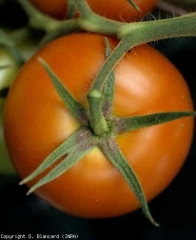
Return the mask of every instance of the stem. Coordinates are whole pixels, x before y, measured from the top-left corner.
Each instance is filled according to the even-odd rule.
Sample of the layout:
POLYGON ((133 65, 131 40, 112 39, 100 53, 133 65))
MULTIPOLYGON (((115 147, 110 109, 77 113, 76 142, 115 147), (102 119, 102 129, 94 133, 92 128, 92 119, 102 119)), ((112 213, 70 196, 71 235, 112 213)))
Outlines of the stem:
POLYGON ((49 42, 61 36, 63 36, 67 35, 71 33, 80 31, 81 28, 78 23, 78 19, 69 19, 71 20, 59 21, 59 22, 57 26, 52 30, 51 31, 47 31, 47 34, 44 36, 39 45, 41 47, 48 43, 49 42))
POLYGON ((104 84, 108 79, 110 76, 115 65, 117 64, 127 51, 127 47, 126 49, 127 44, 124 44, 124 41, 121 41, 114 50, 109 56, 106 60, 100 71, 99 71, 92 84, 89 92, 87 96, 88 100, 89 100, 90 110, 90 114, 89 118, 90 124, 96 136, 97 135, 103 135, 103 134, 108 132, 109 130, 108 125, 102 111, 103 111, 103 97, 102 92, 104 84))
POLYGON ((37 29, 41 29, 47 32, 48 33, 55 32, 55 37, 57 37, 61 34, 70 33, 79 30, 80 28, 78 24, 78 19, 71 19, 62 21, 58 20, 55 19, 41 12, 28 1, 26 0, 17 0, 17 1, 22 7, 28 15, 29 17, 29 24, 33 27, 37 29))
POLYGON ((89 6, 86 2, 87 1, 81 0, 75 0, 75 3, 80 12, 80 16, 86 18, 84 17, 88 17, 89 14, 93 14, 93 12, 89 6))
MULTIPOLYGON (((108 77, 106 83, 105 81, 104 87, 102 93, 104 97, 104 100, 102 104, 103 104, 102 109, 104 116, 108 119, 112 117, 113 106, 114 98, 115 80, 115 76, 114 71, 111 71, 111 72, 108 77)), ((106 59, 110 56, 111 52, 111 51, 109 43, 108 38, 105 38, 106 51, 105 52, 106 59)))
POLYGON ((25 27, 18 30, 15 30, 14 32, 10 34, 10 38, 13 43, 16 44, 20 43, 26 40, 31 37, 31 31, 29 27, 25 27))
POLYGON ((66 13, 67 17, 65 18, 69 19, 72 19, 74 16, 76 8, 75 9, 75 4, 74 0, 68 0, 67 7, 67 15, 66 13))
POLYGON ((121 39, 127 39, 127 45, 128 43, 130 48, 134 46, 146 43, 152 41, 169 38, 175 37, 196 36, 196 13, 194 12, 195 13, 186 14, 182 16, 169 19, 159 20, 160 21, 143 22, 133 23, 124 25, 120 27, 118 33, 118 37, 121 39))
POLYGON ((119 21, 110 20, 97 14, 92 11, 86 2, 87 1, 81 0, 75 0, 76 5, 80 13, 79 24, 83 30, 89 31, 90 32, 94 32, 98 33, 112 36, 116 36, 118 27, 125 24, 126 23, 117 22, 119 21))
POLYGON ((117 64, 122 58, 126 53, 127 51, 137 45, 143 44, 148 42, 167 38, 185 36, 196 36, 196 13, 187 14, 182 16, 170 19, 166 19, 157 21, 147 22, 141 22, 122 25, 118 30, 118 38, 121 40, 114 50, 106 60, 104 64, 96 76, 92 84, 90 91, 95 90, 95 89, 101 92, 105 82, 112 71, 117 64))
POLYGON ((23 0, 17 0, 17 1, 22 7, 25 11, 29 17, 29 21, 30 25, 39 29, 43 29, 47 31, 51 24, 52 25, 57 25, 57 24, 59 21, 52 18, 47 15, 42 13, 35 7, 29 2, 31 1, 23 0))
POLYGON ((101 92, 102 92, 102 90, 103 86, 109 75, 117 64, 127 52, 130 48, 126 41, 123 40, 125 39, 122 39, 106 60, 104 64, 100 70, 95 78, 93 83, 92 83, 90 91, 96 89, 101 92))
POLYGON ((87 96, 89 103, 90 107, 89 112, 90 110, 89 118, 90 124, 93 131, 95 135, 100 136, 101 136, 109 131, 108 125, 104 116, 103 117, 102 109, 102 105, 103 97, 101 93, 97 90, 93 90, 92 92, 91 90, 87 96))
POLYGON ((11 55, 15 60, 17 62, 18 66, 20 66, 24 63, 19 51, 18 50, 15 46, 15 42, 9 38, 9 37, 0 27, 0 45, 1 45, 6 48, 11 55))

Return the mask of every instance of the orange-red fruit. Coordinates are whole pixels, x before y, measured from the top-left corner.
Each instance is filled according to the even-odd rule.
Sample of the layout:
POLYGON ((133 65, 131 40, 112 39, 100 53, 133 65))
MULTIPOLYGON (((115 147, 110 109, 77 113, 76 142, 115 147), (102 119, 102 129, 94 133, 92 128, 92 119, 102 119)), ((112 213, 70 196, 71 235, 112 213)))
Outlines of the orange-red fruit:
MULTIPOLYGON (((140 8, 141 12, 139 12, 132 7, 128 0, 86 0, 92 10, 96 13, 106 17, 110 19, 121 21, 129 22, 138 20, 140 19, 150 11, 152 10, 155 5, 158 1, 159 0, 134 0, 135 4, 140 8)), ((60 19, 65 19, 66 17, 68 0, 30 0, 35 6, 43 12, 55 18, 60 19)))
MULTIPOLYGON (((46 61, 68 89, 79 102, 87 106, 86 95, 93 79, 105 60, 105 48, 104 35, 79 33, 60 38, 48 44, 23 66, 10 90, 6 103, 4 117, 4 125, 5 137, 11 158, 21 178, 25 177, 35 170, 52 151, 78 128, 79 124, 70 113, 58 95, 48 75, 43 67, 38 61, 38 57, 42 57, 46 61)), ((183 77, 171 62, 153 48, 147 45, 143 45, 135 48, 125 56, 115 68, 115 95, 113 113, 118 116, 128 116, 141 115, 169 111, 193 111, 193 106, 189 90, 183 77)), ((117 169, 110 163, 99 149, 96 148, 65 173, 56 179, 37 190, 37 194, 57 208, 74 215, 93 218, 118 216, 135 210, 140 207, 138 201, 117 169)), ((187 117, 163 124, 128 132, 117 136, 118 145, 138 176, 148 201, 152 199, 166 188, 179 171, 187 156, 191 143, 193 132, 193 117, 187 117)), ((115 47, 119 41, 113 38, 108 38, 111 48, 115 47)))

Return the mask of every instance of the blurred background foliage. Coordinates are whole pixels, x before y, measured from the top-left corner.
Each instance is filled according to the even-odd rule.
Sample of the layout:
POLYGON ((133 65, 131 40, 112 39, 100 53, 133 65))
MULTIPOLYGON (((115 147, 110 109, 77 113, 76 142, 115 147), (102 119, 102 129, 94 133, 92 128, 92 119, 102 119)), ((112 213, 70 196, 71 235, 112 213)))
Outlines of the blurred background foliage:
MULTIPOLYGON (((13 0, 0 0, 0 28, 4 30, 10 38, 10 44, 15 43, 14 47, 20 52, 20 59, 10 59, 10 55, 5 57, 1 51, 5 51, 1 43, 2 35, 0 35, 0 67, 6 67, 0 71, 0 86, 5 86, 0 92, 0 216, 1 220, 0 229, 0 234, 64 234, 78 234, 78 239, 89 240, 99 240, 105 237, 111 239, 115 237, 118 239, 134 239, 151 240, 156 239, 160 240, 164 239, 189 240, 196 239, 196 193, 194 189, 196 180, 196 176, 195 172, 196 166, 196 133, 194 136, 193 143, 186 162, 178 175, 168 188, 149 204, 151 211, 155 218, 160 224, 159 228, 154 227, 145 219, 140 210, 120 217, 109 219, 83 219, 67 215, 55 209, 34 195, 26 196, 26 186, 18 187, 19 178, 12 165, 3 140, 2 119, 4 102, 8 89, 7 87, 13 79, 21 64, 33 54, 36 50, 37 45, 42 34, 39 30, 32 34, 25 34, 26 29, 22 38, 21 29, 24 30, 27 24, 28 20, 27 16, 20 6, 13 0), (5 80, 6 76, 8 80, 5 80)), ((150 43, 170 59, 183 75, 188 83, 193 99, 195 105, 196 101, 196 74, 195 67, 196 45, 196 38, 176 38, 150 43)), ((195 10, 196 4, 196 0, 166 0, 167 3, 176 5, 182 7, 187 11, 195 10)), ((161 9, 156 9, 152 14, 154 18, 163 18, 172 16, 173 11, 168 12, 161 9)))

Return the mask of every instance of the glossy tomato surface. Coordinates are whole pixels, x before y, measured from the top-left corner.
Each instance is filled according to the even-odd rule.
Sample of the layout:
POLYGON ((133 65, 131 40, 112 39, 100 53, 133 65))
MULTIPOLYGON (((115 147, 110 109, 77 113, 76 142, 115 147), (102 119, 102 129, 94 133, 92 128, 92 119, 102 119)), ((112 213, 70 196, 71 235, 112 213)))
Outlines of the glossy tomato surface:
MULTIPOLYGON (((41 57, 46 61, 76 99, 81 103, 87 106, 86 96, 92 81, 105 59, 105 48, 104 37, 100 35, 80 33, 60 38, 47 45, 22 67, 8 95, 4 115, 4 129, 6 141, 10 155, 19 174, 22 179, 34 171, 52 151, 79 127, 79 123, 72 116, 56 92, 48 75, 37 59, 41 57)), ((133 211, 140 207, 138 201, 117 169, 110 163, 99 149, 97 147, 65 173, 56 179, 37 190, 37 194, 57 208, 73 215, 92 218, 103 217, 113 217, 133 211)), ((153 48, 147 45, 143 45, 135 48, 125 56, 115 68, 115 77, 116 81, 113 114, 119 116, 126 116, 141 115, 167 111, 189 111, 193 109, 191 98, 186 82, 178 71, 166 58, 153 48)), ((135 171, 141 183, 148 201, 152 199, 165 189, 179 171, 187 156, 191 143, 193 131, 193 118, 187 117, 163 124, 128 132, 117 136, 117 141, 122 151, 135 171)), ((117 44, 117 39, 109 38, 111 49, 117 44)))
MULTIPOLYGON (((145 14, 152 10, 155 5, 158 1, 159 0, 136 0, 134 1, 136 5, 140 8, 141 12, 139 12, 133 8, 127 0, 88 0, 86 1, 94 12, 101 15, 114 20, 130 22, 131 21, 135 21, 142 18, 145 14)), ((43 12, 58 19, 64 19, 66 18, 67 8, 68 1, 66 0, 31 0, 32 3, 39 9, 43 12)))

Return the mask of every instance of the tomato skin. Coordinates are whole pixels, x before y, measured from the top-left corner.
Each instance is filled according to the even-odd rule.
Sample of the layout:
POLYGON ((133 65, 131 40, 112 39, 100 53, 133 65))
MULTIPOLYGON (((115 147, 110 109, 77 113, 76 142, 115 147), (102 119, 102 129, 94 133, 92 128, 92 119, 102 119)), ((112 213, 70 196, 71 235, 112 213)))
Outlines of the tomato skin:
MULTIPOLYGON (((114 20, 126 22, 135 21, 140 19, 147 13, 152 10, 155 5, 158 1, 159 0, 136 0, 134 1, 141 10, 141 14, 133 8, 127 0, 107 0, 109 1, 101 0, 86 0, 86 1, 94 12, 101 15, 114 20)), ((50 0, 52 1, 44 0, 31 0, 32 3, 39 9, 43 12, 49 15, 58 19, 65 19, 66 17, 67 7, 68 1, 64 0, 50 0)))
MULTIPOLYGON (((21 178, 26 177, 62 142, 79 127, 79 123, 75 120, 66 108, 57 94, 45 70, 36 59, 41 56, 49 65, 77 100, 87 105, 86 95, 94 77, 104 61, 105 49, 104 37, 100 35, 80 33, 60 38, 50 43, 41 50, 29 61, 23 66, 10 90, 6 103, 4 115, 4 129, 6 141, 13 162, 21 178)), ((125 181, 116 168, 112 166, 99 149, 96 148, 65 173, 56 179, 37 190, 37 194, 57 208, 72 215, 90 218, 111 217, 118 216, 135 210, 141 207, 125 181)), ((135 48, 122 59, 115 69, 116 81, 114 107, 114 115, 121 116, 139 115, 167 111, 193 110, 191 98, 187 85, 180 73, 166 58, 153 48, 147 45, 143 45, 135 48)), ((118 135, 117 141, 122 151, 135 171, 141 183, 148 201, 152 199, 165 189, 177 174, 185 160, 191 144, 194 124, 193 117, 179 119, 171 122, 118 135)), ((109 37, 111 47, 116 46, 117 40, 109 37)))

